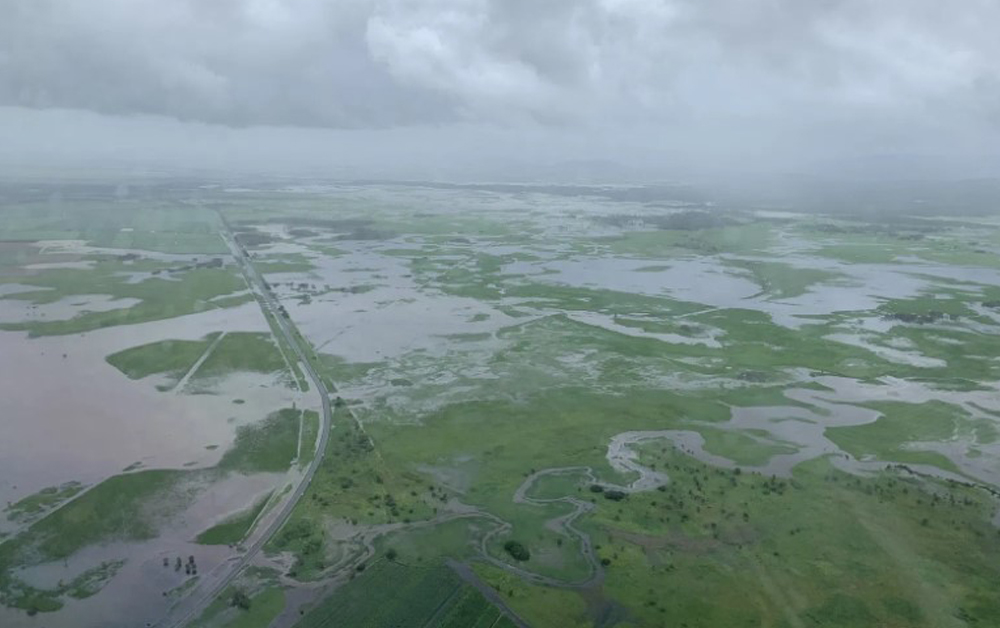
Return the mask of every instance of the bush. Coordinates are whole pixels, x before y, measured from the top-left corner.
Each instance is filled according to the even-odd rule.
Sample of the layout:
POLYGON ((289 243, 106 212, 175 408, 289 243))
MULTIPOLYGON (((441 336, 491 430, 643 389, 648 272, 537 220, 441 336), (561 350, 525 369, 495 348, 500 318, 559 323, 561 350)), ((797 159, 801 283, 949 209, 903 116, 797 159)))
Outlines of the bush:
POLYGON ((608 490, 603 493, 605 498, 615 501, 620 501, 626 498, 627 496, 626 492, 615 490, 608 490))
POLYGON ((251 606, 251 600, 245 592, 241 590, 238 590, 234 592, 230 602, 231 606, 237 607, 245 610, 249 610, 251 606))
POLYGON ((504 548, 507 553, 516 560, 521 561, 526 561, 530 559, 530 552, 524 545, 519 542, 511 539, 504 544, 504 548))

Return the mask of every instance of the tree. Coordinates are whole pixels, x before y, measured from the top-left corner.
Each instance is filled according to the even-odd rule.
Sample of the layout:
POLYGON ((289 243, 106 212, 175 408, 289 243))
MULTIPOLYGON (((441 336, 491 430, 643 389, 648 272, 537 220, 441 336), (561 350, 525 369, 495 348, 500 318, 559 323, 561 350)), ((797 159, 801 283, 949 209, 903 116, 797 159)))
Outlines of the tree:
POLYGON ((526 561, 530 559, 530 552, 523 544, 515 540, 510 540, 505 543, 504 546, 505 551, 509 554, 516 560, 521 561, 526 561))
POLYGON ((251 606, 251 600, 247 594, 242 590, 235 590, 231 599, 231 606, 243 609, 244 610, 249 610, 251 606))

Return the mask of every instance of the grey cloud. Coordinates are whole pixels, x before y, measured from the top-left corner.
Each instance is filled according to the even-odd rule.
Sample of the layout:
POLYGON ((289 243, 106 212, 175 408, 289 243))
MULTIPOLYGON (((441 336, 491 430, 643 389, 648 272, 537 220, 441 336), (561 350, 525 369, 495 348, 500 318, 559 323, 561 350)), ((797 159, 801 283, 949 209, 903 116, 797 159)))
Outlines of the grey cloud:
POLYGON ((935 119, 952 116, 995 126, 998 116, 1000 3, 984 0, 944 3, 937 0, 354 0, 87 0, 2 0, 0 10, 0 105, 76 108, 111 114, 151 114, 229 125, 284 125, 368 128, 459 122, 598 126, 656 124, 745 117, 780 123, 793 119, 935 119))

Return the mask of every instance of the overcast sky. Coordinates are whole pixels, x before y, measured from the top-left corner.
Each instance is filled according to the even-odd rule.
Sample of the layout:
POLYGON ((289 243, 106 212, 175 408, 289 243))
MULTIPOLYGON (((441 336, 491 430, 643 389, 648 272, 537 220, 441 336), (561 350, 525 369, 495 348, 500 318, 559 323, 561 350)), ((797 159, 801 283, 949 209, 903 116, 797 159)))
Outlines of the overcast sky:
POLYGON ((451 168, 470 163, 500 164, 605 159, 658 171, 684 163, 737 169, 831 163, 887 155, 916 155, 970 167, 996 153, 1000 131, 1000 3, 994 0, 431 0, 0 0, 0 154, 8 160, 58 156, 180 161, 208 165, 280 164, 292 168, 309 164, 451 168))

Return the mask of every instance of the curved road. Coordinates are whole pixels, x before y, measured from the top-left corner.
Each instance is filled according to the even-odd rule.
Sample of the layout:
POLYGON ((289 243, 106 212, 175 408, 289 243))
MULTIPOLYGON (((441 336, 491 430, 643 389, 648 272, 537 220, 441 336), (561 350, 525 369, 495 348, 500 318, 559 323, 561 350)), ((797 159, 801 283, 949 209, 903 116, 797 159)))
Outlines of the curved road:
POLYGON ((261 297, 260 304, 266 315, 270 313, 282 335, 297 357, 304 371, 321 397, 322 415, 320 423, 318 448, 316 454, 292 493, 270 524, 247 549, 241 557, 229 567, 229 572, 186 609, 183 601, 173 608, 158 625, 166 627, 181 627, 197 617, 233 580, 285 523, 311 483, 316 471, 323 460, 332 425, 332 409, 329 397, 331 392, 314 370, 307 357, 306 351, 291 331, 291 324, 279 310, 280 304, 235 238, 228 222, 219 211, 219 217, 224 228, 221 234, 233 255, 252 290, 261 297), (176 619, 170 617, 177 613, 182 613, 176 619))

